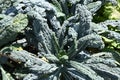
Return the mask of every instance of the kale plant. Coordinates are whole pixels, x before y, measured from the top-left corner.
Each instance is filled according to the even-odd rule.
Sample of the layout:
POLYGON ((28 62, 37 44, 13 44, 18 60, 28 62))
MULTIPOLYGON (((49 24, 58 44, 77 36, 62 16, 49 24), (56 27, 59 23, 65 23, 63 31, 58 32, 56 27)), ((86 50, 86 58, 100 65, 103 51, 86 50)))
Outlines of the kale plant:
POLYGON ((12 80, 16 79, 23 80, 110 80, 120 80, 120 68, 117 66, 120 66, 119 61, 119 54, 112 51, 103 51, 106 46, 105 42, 106 38, 111 38, 115 39, 119 41, 119 33, 117 33, 108 29, 108 25, 115 26, 119 26, 120 22, 113 20, 114 21, 109 20, 104 22, 96 23, 93 22, 93 15, 100 9, 102 5, 107 4, 105 3, 110 2, 114 5, 118 4, 116 0, 94 0, 57 0, 19 0, 13 1, 8 9, 1 14, 6 17, 1 19, 1 24, 4 25, 0 27, 1 34, 2 38, 0 38, 1 42, 5 41, 7 36, 9 37, 5 43, 1 43, 0 46, 2 47, 0 51, 0 56, 1 54, 0 61, 1 65, 0 67, 2 78, 4 80, 12 80), (4 69, 4 65, 7 65, 8 67, 12 67, 15 65, 9 62, 11 61, 21 67, 14 67, 17 68, 10 72, 12 74, 7 75, 4 69), (25 30, 21 33, 25 36, 20 40, 15 40, 17 34, 21 32, 21 30, 25 30), (27 45, 32 45, 31 49, 36 48, 37 54, 26 49, 27 45), (97 51, 96 53, 92 50, 96 49, 97 51), (13 27, 14 22, 14 18, 16 23, 13 27), (12 44, 7 45, 10 41, 12 44), (6 21, 8 23, 5 25, 6 21), (7 18, 7 16, 11 19, 7 18), (10 31, 14 31, 12 32, 10 33, 10 31), (116 58, 117 55, 117 60, 116 58))
POLYGON ((106 3, 102 5, 100 9, 98 10, 94 16, 94 17, 93 21, 98 23, 102 21, 109 20, 107 19, 112 20, 116 20, 120 19, 120 1, 118 0, 117 0, 118 2, 118 4, 113 6, 114 5, 110 3, 106 3))

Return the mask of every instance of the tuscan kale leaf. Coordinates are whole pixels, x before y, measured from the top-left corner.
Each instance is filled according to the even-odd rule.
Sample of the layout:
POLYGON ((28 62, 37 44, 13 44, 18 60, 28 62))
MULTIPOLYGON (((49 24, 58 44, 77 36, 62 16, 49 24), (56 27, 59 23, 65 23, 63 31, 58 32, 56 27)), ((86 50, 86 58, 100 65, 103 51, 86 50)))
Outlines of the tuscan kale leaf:
MULTIPOLYGON (((105 0, 107 1, 101 0, 17 0, 15 1, 13 0, 11 6, 7 9, 0 15, 1 16, 0 25, 1 23, 0 30, 0 47, 2 47, 0 51, 0 60, 6 59, 2 62, 0 68, 2 75, 2 79, 7 78, 12 78, 10 80, 14 80, 13 78, 18 79, 27 80, 110 80, 120 80, 120 68, 117 66, 120 66, 119 61, 120 56, 118 52, 111 50, 110 51, 106 50, 106 43, 107 41, 113 44, 112 40, 119 42, 120 37, 118 32, 113 31, 114 28, 119 31, 120 21, 118 20, 109 20, 102 22, 97 23, 93 22, 93 17, 102 6, 108 2, 110 2, 114 5, 118 4, 116 0, 105 0), (17 68, 8 76, 5 72, 2 65, 4 64, 8 65, 9 58, 13 62, 15 62, 23 67, 17 68), (16 36, 22 30, 24 30, 23 34, 24 33, 25 41, 15 42, 16 36), (37 54, 33 52, 27 51, 26 45, 31 45, 37 50, 37 54), (11 40, 12 44, 7 45, 11 40), (10 77, 13 75, 14 78, 10 77), (96 52, 93 51, 96 50, 96 52)), ((10 62, 9 65, 10 67, 10 62)), ((8 80, 10 79, 5 79, 8 80)))

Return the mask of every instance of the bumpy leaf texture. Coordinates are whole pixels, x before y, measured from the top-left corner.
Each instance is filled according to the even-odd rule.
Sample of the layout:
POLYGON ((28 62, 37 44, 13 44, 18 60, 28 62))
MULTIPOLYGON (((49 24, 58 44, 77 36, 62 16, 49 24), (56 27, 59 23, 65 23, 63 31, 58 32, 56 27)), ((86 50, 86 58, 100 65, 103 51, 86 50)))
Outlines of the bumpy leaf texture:
MULTIPOLYGON (((101 38, 100 34, 107 32, 109 32, 108 37, 111 37, 116 39, 120 38, 118 37, 114 36, 119 34, 115 33, 115 35, 112 34, 115 32, 110 31, 107 26, 108 25, 117 26, 119 25, 119 21, 112 21, 112 23, 109 23, 109 21, 97 24, 93 22, 92 21, 93 16, 100 7, 106 2, 111 2, 116 5, 116 0, 99 0, 95 2, 92 0, 38 0, 21 0, 23 1, 16 0, 18 1, 13 1, 14 4, 6 10, 6 12, 8 16, 6 17, 10 17, 9 20, 4 17, 1 20, 1 24, 7 24, 2 27, 1 28, 1 33, 6 35, 7 36, 9 32, 6 31, 13 31, 10 35, 14 36, 13 35, 12 33, 17 33, 23 29, 27 26, 25 34, 27 39, 28 43, 33 45, 38 49, 39 53, 40 56, 33 55, 33 54, 29 52, 24 50, 16 51, 10 50, 9 54, 2 51, 1 50, 1 55, 9 58, 13 60, 18 62, 22 62, 24 67, 28 69, 27 75, 23 76, 23 80, 109 80, 107 79, 115 80, 119 80, 120 78, 120 69, 117 65, 115 60, 113 57, 112 53, 103 52, 96 54, 91 55, 91 52, 85 48, 96 48, 99 50, 103 49, 105 45, 101 38), (28 15, 29 25, 27 20, 26 15, 28 15), (16 19, 16 15, 17 16, 21 17, 18 19, 16 19), (14 22, 14 21, 18 21, 19 22, 14 22), (11 13, 13 14, 15 15, 11 15, 11 13), (10 10, 13 9, 14 7, 14 10, 10 10), (21 14, 16 14, 19 13, 21 14), (41 57, 43 58, 38 58, 41 57)), ((1 39, 2 40, 6 40, 4 35, 1 39)), ((5 41, 5 43, 7 42, 9 41, 5 41)))
POLYGON ((0 25, 1 23, 0 28, 0 47, 7 43, 9 43, 11 41, 15 40, 17 36, 18 33, 22 31, 21 30, 25 29, 25 27, 26 27, 28 23, 27 16, 26 14, 21 14, 21 13, 15 16, 16 17, 7 16, 3 14, 0 15, 1 16, 0 25))

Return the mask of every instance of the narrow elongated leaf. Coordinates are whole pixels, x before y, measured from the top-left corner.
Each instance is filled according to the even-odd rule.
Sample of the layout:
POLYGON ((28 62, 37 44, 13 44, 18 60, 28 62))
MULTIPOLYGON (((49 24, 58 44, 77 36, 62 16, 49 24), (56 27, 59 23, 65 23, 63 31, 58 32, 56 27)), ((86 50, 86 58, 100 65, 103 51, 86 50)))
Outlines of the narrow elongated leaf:
POLYGON ((98 79, 101 80, 105 80, 96 74, 98 73, 96 73, 91 69, 89 67, 85 66, 82 64, 75 61, 70 61, 70 65, 76 69, 78 71, 83 74, 86 79, 90 79, 94 80, 98 79))
POLYGON ((48 61, 55 63, 53 62, 59 62, 59 60, 55 55, 51 54, 44 54, 44 55, 48 61))
POLYGON ((102 5, 102 2, 101 1, 98 1, 91 3, 87 5, 88 9, 94 14, 97 10, 99 10, 102 5))

